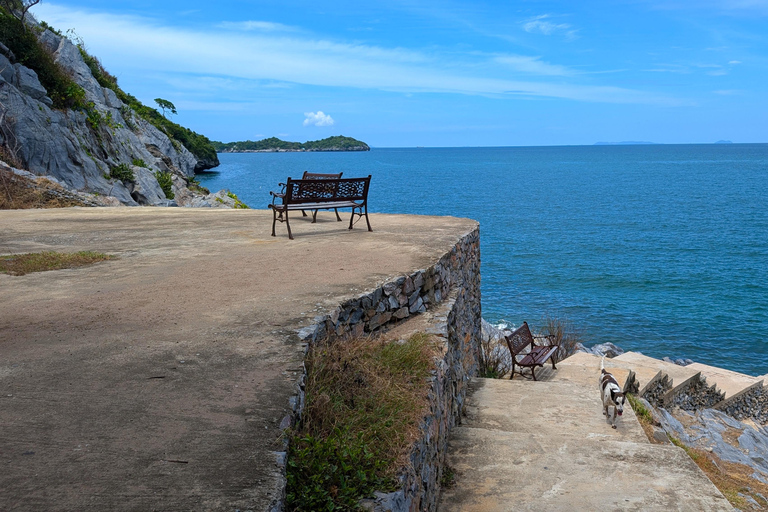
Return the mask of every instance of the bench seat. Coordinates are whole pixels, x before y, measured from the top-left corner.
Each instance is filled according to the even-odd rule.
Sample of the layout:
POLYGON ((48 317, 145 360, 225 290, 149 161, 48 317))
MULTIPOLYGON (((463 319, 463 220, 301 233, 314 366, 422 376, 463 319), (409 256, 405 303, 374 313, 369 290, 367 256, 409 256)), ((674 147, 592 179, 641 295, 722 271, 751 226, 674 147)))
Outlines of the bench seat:
MULTIPOLYGON (((555 344, 539 345, 535 343, 535 338, 543 338, 551 341, 552 336, 534 336, 531 332, 527 322, 523 322, 523 325, 504 338, 510 351, 512 362, 512 367, 510 375, 510 380, 514 377, 516 365, 522 368, 530 368, 533 380, 536 380, 535 371, 536 366, 542 367, 547 360, 551 360, 552 368, 556 370, 555 361, 559 346, 555 344), (529 347, 531 348, 526 352, 524 351, 529 347)), ((519 374, 525 376, 520 369, 519 374)))

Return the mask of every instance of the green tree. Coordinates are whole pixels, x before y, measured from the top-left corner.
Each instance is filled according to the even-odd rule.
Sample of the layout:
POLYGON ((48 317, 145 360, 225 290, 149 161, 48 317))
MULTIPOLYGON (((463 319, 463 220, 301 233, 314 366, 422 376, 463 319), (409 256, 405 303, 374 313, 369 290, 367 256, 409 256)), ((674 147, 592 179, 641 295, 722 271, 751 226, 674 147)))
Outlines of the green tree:
MULTIPOLYGON (((42 0, 0 0, 0 5, 16 17, 23 22, 26 14, 30 8, 39 3, 42 0)), ((26 25, 23 26, 26 30, 26 25)))
POLYGON ((175 115, 177 114, 176 108, 173 103, 167 100, 161 98, 157 98, 154 100, 161 109, 162 109, 163 113, 163 117, 167 117, 165 115, 166 110, 175 115))

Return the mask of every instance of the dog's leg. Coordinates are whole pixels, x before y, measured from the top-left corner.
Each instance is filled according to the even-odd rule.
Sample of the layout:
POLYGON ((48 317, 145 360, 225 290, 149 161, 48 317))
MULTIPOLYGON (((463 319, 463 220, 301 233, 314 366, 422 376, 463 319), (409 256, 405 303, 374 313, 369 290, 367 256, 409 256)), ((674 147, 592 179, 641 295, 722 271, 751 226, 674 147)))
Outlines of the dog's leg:
POLYGON ((613 429, 617 429, 616 423, 617 411, 616 407, 614 405, 613 414, 611 418, 611 424, 613 429))

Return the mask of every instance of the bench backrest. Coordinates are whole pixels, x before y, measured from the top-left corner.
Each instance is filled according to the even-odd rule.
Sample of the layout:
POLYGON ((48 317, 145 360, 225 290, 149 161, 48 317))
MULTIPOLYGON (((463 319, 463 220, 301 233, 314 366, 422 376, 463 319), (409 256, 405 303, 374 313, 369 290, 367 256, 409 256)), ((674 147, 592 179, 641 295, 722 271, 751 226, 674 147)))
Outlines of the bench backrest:
POLYGON ((508 336, 504 336, 510 351, 513 355, 517 355, 527 347, 535 345, 533 336, 529 328, 528 324, 524 321, 522 325, 508 336))
POLYGON ((343 172, 337 173, 313 173, 308 171, 304 171, 302 178, 303 180, 313 179, 317 180, 322 179, 338 179, 342 177, 343 172))
POLYGON ((288 177, 284 198, 284 204, 295 204, 340 201, 348 201, 365 202, 367 198, 371 176, 364 178, 314 179, 294 180, 288 177))

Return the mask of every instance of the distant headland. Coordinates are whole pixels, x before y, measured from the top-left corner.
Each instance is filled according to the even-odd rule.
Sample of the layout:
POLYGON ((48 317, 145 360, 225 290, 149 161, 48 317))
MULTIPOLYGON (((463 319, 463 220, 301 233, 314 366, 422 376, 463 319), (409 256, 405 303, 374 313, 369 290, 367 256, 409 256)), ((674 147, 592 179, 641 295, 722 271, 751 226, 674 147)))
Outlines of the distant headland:
POLYGON ((224 143, 216 141, 211 141, 217 152, 222 153, 272 152, 304 152, 327 151, 369 151, 370 147, 364 142, 346 136, 333 136, 321 140, 309 141, 303 143, 286 141, 273 137, 257 141, 244 141, 224 143))

